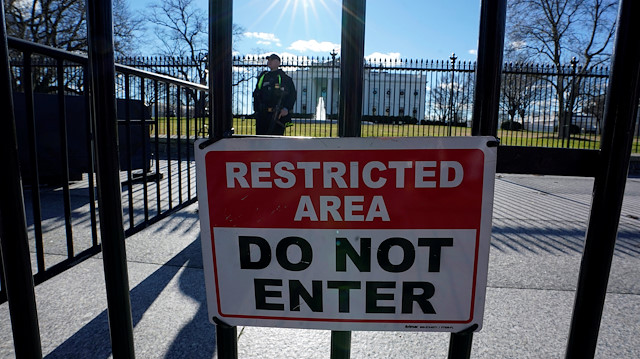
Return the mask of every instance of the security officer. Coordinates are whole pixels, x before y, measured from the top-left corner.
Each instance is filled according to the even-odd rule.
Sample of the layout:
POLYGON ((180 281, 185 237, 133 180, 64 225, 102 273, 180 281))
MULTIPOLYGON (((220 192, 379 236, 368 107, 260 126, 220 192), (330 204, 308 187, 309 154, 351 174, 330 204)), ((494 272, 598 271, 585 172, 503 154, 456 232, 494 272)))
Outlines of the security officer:
POLYGON ((291 116, 290 112, 296 100, 296 90, 292 80, 286 73, 279 68, 281 62, 280 57, 276 54, 271 54, 267 59, 267 66, 270 71, 265 71, 260 74, 253 94, 254 100, 254 107, 256 119, 256 134, 261 135, 283 135, 287 123, 291 121, 291 116))

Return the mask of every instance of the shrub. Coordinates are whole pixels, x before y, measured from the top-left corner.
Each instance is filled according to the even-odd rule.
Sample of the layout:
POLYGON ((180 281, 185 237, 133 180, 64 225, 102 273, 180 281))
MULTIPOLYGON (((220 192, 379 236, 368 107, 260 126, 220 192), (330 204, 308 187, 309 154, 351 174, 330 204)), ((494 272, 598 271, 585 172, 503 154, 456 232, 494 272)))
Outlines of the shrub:
POLYGON ((502 121, 501 128, 503 130, 509 130, 518 131, 522 130, 522 124, 518 123, 520 122, 510 121, 504 121, 503 123, 502 121))
POLYGON ((388 124, 417 124, 418 120, 414 117, 408 116, 384 116, 364 115, 362 117, 362 121, 366 121, 375 123, 388 124))
MULTIPOLYGON (((581 130, 580 126, 573 124, 571 124, 569 130, 570 130, 570 134, 573 135, 581 134, 581 130)), ((558 132, 558 125, 554 126, 554 131, 557 132, 558 132)))

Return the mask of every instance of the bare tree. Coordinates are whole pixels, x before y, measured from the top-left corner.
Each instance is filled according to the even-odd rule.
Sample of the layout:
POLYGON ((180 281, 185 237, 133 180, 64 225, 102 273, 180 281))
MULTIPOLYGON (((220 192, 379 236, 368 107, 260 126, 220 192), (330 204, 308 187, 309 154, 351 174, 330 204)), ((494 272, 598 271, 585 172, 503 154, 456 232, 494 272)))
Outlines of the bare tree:
POLYGON ((7 29, 8 35, 69 51, 80 52, 86 52, 87 44, 85 2, 77 0, 35 0, 31 1, 17 0, 10 0, 5 2, 5 10, 7 21, 7 29))
POLYGON ((533 103, 540 88, 539 79, 536 75, 536 67, 519 63, 506 65, 503 71, 501 87, 500 107, 509 115, 510 129, 515 129, 513 126, 518 115, 520 122, 524 127, 524 119, 529 112, 529 110, 533 103))
MULTIPOLYGON (((86 4, 84 0, 10 0, 5 2, 5 10, 7 22, 7 31, 9 35, 37 43, 76 53, 86 53, 88 45, 86 15, 86 4)), ((116 54, 136 48, 137 35, 143 23, 129 12, 127 0, 114 0, 113 4, 116 54)), ((51 59, 45 56, 32 55, 34 91, 47 93, 55 90, 56 82, 56 71, 52 64, 51 59)), ((67 91, 76 92, 82 91, 82 71, 68 67, 64 80, 67 91)))
POLYGON ((431 88, 430 95, 433 100, 433 110, 435 113, 437 121, 450 124, 451 125, 455 123, 460 124, 465 123, 469 120, 467 117, 473 98, 473 79, 471 75, 466 73, 459 73, 453 78, 449 75, 442 76, 435 82, 435 86, 431 88))
POLYGON ((570 133, 571 116, 577 96, 574 90, 579 89, 579 75, 592 67, 609 61, 615 28, 617 0, 513 0, 508 3, 508 27, 506 52, 507 58, 514 53, 523 54, 532 60, 549 61, 554 65, 558 73, 552 84, 557 96, 559 131, 559 138, 568 138, 570 133), (576 59, 571 67, 565 66, 572 58, 576 59))
POLYGON ((114 34, 114 47, 116 57, 125 56, 134 56, 139 55, 139 48, 141 33, 144 29, 144 19, 140 14, 134 13, 129 9, 128 0, 113 0, 113 12, 114 34))
MULTIPOLYGON (((87 36, 86 11, 86 5, 84 0, 7 0, 5 4, 5 10, 8 35, 73 52, 86 53, 88 41, 87 36)), ((114 36, 116 54, 121 54, 125 51, 137 48, 138 33, 142 28, 142 20, 132 14, 129 10, 127 0, 113 0, 114 20, 114 36)))
MULTIPOLYGON (((163 47, 157 51, 157 55, 172 57, 185 58, 192 63, 195 68, 197 78, 190 78, 188 68, 183 68, 179 70, 183 79, 206 84, 207 71, 205 58, 208 48, 208 25, 207 10, 199 7, 194 0, 162 0, 152 6, 149 13, 148 20, 154 27, 156 36, 163 47)), ((233 24, 233 34, 237 39, 245 32, 240 26, 233 24)))

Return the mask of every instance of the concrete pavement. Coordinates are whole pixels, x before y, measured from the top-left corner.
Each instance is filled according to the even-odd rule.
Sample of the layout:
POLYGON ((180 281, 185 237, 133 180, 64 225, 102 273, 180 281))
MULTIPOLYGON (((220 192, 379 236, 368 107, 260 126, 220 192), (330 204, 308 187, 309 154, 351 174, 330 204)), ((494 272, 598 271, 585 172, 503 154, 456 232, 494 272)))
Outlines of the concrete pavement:
MULTIPOLYGON (((484 327, 473 339, 472 358, 563 358, 567 340, 585 232, 589 214, 593 179, 586 178, 520 175, 497 175, 496 182, 492 241, 490 256, 484 327)), ((215 328, 207 321, 197 207, 193 205, 127 239, 127 248, 136 352, 137 358, 215 358, 215 328)), ((111 358, 102 259, 98 255, 36 287, 36 294, 43 351, 47 358, 111 358)), ((640 260, 640 179, 632 178, 627 181, 625 197, 596 356, 600 358, 640 358, 640 260)), ((239 329, 239 358, 329 358, 330 331, 245 327, 239 329)), ((447 358, 449 333, 378 332, 353 332, 352 337, 352 358, 447 358)), ((7 303, 0 305, 0 358, 15 357, 7 303)), ((47 260, 56 261, 55 254, 49 254, 47 260)))

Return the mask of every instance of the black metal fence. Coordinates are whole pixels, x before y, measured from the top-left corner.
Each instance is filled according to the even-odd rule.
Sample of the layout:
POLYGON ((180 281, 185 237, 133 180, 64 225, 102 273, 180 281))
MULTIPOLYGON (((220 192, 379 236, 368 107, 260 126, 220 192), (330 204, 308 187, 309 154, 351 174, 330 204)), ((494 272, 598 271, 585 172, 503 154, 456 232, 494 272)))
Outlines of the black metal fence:
MULTIPOLYGON (((498 135, 503 145, 592 149, 599 149, 609 71, 605 66, 583 68, 575 61, 559 68, 551 65, 507 63, 503 65, 498 135)), ((364 68, 363 119, 362 136, 465 136, 470 134, 476 62, 460 61, 453 54, 450 59, 441 61, 413 60, 366 60, 364 68)), ((293 78, 298 94, 297 102, 293 110, 294 126, 287 129, 286 135, 315 136, 337 136, 337 123, 340 58, 331 53, 332 57, 310 57, 283 58, 282 68, 293 78)), ((258 74, 265 69, 265 59, 256 57, 234 57, 233 62, 233 106, 235 134, 252 134, 254 130, 252 96, 258 74)), ((207 76, 206 58, 201 55, 198 59, 149 57, 117 59, 120 63, 205 84, 207 76)), ((640 152, 640 142, 636 139, 632 152, 640 152)))
MULTIPOLYGON (((17 133, 28 229, 35 283, 40 283, 100 251, 100 239, 97 221, 98 204, 96 196, 95 161, 92 114, 87 71, 88 58, 16 39, 9 38, 9 47, 12 54, 11 67, 17 133)), ((196 200, 195 169, 193 162, 193 141, 202 136, 205 125, 203 119, 207 87, 177 79, 124 66, 116 65, 116 87, 124 226, 126 236, 131 235, 196 200)), ((0 280, 0 303, 6 300, 4 282, 0 280)))
MULTIPOLYGON (((97 209, 93 134, 86 72, 87 58, 15 39, 10 39, 15 109, 28 219, 36 283, 40 283, 76 263, 100 251, 100 240, 97 228, 97 209)), ((208 134, 208 89, 204 84, 207 74, 206 57, 197 60, 156 58, 119 59, 130 66, 117 65, 116 90, 117 97, 125 234, 130 235, 196 200, 192 142, 208 134)), ((498 134, 503 145, 599 149, 609 70, 603 67, 583 69, 575 62, 565 67, 519 64, 504 64, 498 134)), ((365 61, 362 136, 471 136, 472 101, 475 79, 475 63, 458 61, 453 55, 449 61, 398 60, 365 61)), ((283 67, 296 82, 298 97, 294 112, 294 126, 287 128, 287 135, 338 137, 337 120, 340 58, 333 56, 326 58, 284 58, 283 67)), ((233 98, 234 126, 237 134, 254 134, 252 95, 257 75, 264 70, 264 59, 246 57, 233 59, 233 98)), ((640 152, 637 133, 632 151, 640 152)), ((5 295, 0 281, 0 301, 4 301, 5 295)))

